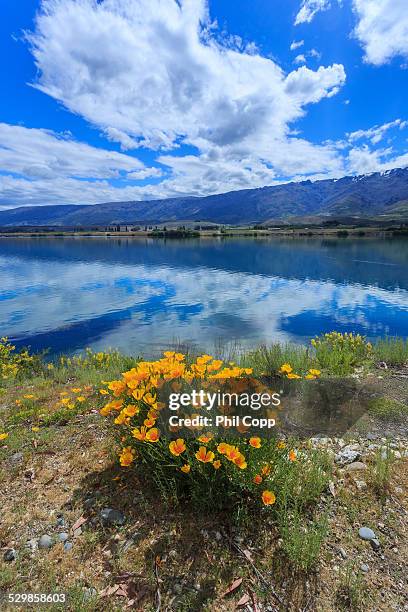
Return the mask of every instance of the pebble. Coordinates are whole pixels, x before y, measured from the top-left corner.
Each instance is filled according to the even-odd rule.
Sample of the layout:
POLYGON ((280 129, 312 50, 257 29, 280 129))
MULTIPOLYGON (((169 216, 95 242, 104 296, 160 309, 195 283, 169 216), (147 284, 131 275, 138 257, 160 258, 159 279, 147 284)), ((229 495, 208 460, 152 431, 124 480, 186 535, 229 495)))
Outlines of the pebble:
POLYGON ((91 587, 87 588, 84 588, 83 593, 83 600, 86 601, 96 597, 97 595, 97 591, 95 588, 91 587))
POLYGON ((366 572, 370 571, 369 570, 369 566, 367 564, 363 563, 360 566, 361 571, 366 572))
POLYGON ((62 532, 58 534, 58 538, 59 542, 66 542, 69 538, 69 534, 65 532, 62 532))
POLYGON ((23 457, 23 453, 19 452, 15 453, 11 456, 11 461, 14 463, 18 463, 22 461, 24 456, 23 457))
POLYGON ((373 530, 369 528, 365 527, 361 527, 358 532, 360 537, 365 540, 372 540, 376 539, 376 536, 373 530))
POLYGON ((5 562, 10 562, 14 561, 17 557, 17 553, 15 549, 11 548, 7 550, 6 550, 3 556, 5 562))
POLYGON ((370 544, 374 551, 376 551, 380 550, 381 546, 379 540, 375 538, 370 540, 370 544))
POLYGON ((110 508, 105 508, 101 510, 100 515, 103 523, 113 525, 123 525, 126 519, 123 513, 117 510, 110 508))
POLYGON ((65 521, 63 516, 58 516, 57 518, 56 525, 59 527, 64 527, 65 525, 65 521))
POLYGON ((358 461, 348 464, 345 468, 348 472, 352 471, 360 471, 365 470, 367 469, 367 465, 362 462, 358 461))
POLYGON ((339 548, 338 551, 340 555, 343 559, 346 559, 347 558, 347 554, 345 550, 343 548, 339 548))
POLYGON ((339 453, 335 455, 335 462, 342 466, 353 462, 357 460, 360 454, 357 450, 351 449, 349 446, 342 449, 339 453))
POLYGON ((71 542, 67 541, 64 544, 64 550, 67 552, 71 550, 73 546, 73 544, 71 542))
POLYGON ((33 539, 28 540, 26 546, 33 552, 35 552, 36 551, 38 547, 38 543, 37 539, 33 538, 33 539))
POLYGON ((366 488, 367 488, 367 483, 364 481, 360 480, 356 480, 355 483, 358 490, 362 490, 366 488))
POLYGON ((39 548, 45 548, 43 549, 50 548, 51 548, 53 544, 53 541, 50 535, 45 534, 40 537, 38 544, 39 548))

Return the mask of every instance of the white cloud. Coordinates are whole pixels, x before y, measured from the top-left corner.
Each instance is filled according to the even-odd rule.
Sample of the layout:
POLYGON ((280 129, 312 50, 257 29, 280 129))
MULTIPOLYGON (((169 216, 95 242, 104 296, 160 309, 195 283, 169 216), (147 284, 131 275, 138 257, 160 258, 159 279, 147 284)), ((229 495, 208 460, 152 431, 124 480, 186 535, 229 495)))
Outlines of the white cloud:
POLYGON ((132 171, 144 169, 144 164, 136 158, 113 151, 98 148, 73 140, 70 134, 60 134, 44 129, 38 129, 0 123, 0 167, 2 171, 23 175, 30 178, 55 178, 66 177, 106 179, 115 178, 132 171))
POLYGON ((408 57, 408 9, 406 0, 353 0, 353 7, 359 21, 355 29, 355 34, 364 48, 366 61, 375 65, 380 65, 386 63, 396 56, 408 57))
POLYGON ((375 126, 366 130, 359 130, 352 132, 347 135, 350 141, 353 142, 362 139, 366 139, 370 140, 372 144, 378 144, 384 137, 387 131, 393 128, 397 128, 397 127, 401 130, 407 128, 408 122, 400 119, 395 120, 384 124, 379 126, 375 126))
MULTIPOLYGON (((216 32, 208 17, 208 7, 205 0, 103 0, 43 0, 34 33, 28 36, 38 70, 38 80, 34 85, 95 126, 111 141, 118 142, 123 150, 147 148, 157 151, 168 167, 161 182, 139 188, 128 187, 142 198, 188 193, 202 195, 234 189, 260 186, 286 178, 291 168, 297 174, 322 171, 337 172, 339 164, 332 150, 294 137, 294 123, 306 114, 307 106, 335 95, 346 79, 343 65, 336 64, 313 71, 304 66, 287 75, 273 59, 262 56, 256 46, 216 32), (195 147, 196 153, 179 159, 184 144, 195 147)), ((93 201, 99 200, 98 191, 106 199, 106 186, 96 186, 93 201)), ((134 167, 128 178, 140 178, 146 171, 134 167)), ((117 194, 121 187, 106 185, 117 194)), ((107 175, 90 175, 108 180, 107 175)), ((156 169, 150 177, 159 176, 156 169)), ((123 154, 124 159, 135 159, 123 154)))
POLYGON ((293 51, 303 46, 304 44, 304 40, 299 40, 301 41, 293 41, 290 46, 290 50, 293 51))
POLYGON ((302 3, 298 13, 297 14, 295 20, 295 26, 303 23, 310 23, 318 12, 323 11, 329 9, 331 5, 329 0, 302 0, 302 3))
POLYGON ((294 60, 294 63, 299 64, 306 63, 306 59, 304 54, 300 54, 296 56, 294 60))
POLYGON ((105 134, 108 140, 112 142, 118 142, 122 150, 129 150, 138 148, 140 146, 138 142, 122 131, 112 127, 105 128, 105 134))

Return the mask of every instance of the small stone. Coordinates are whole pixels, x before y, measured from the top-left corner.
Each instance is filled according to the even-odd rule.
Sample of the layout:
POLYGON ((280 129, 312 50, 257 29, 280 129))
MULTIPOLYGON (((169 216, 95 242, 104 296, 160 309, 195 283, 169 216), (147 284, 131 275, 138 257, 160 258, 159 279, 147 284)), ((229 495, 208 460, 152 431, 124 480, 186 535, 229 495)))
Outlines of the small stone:
POLYGON ((216 531, 215 534, 215 538, 217 541, 221 541, 222 539, 222 534, 218 531, 216 531))
POLYGON ((350 472, 366 470, 367 469, 367 465, 359 461, 355 462, 353 462, 348 465, 345 467, 346 471, 350 472))
POLYGON ((117 510, 110 508, 105 508, 101 510, 100 515, 103 523, 111 525, 123 525, 126 519, 123 513, 117 510))
POLYGON ((35 538, 28 540, 26 544, 27 548, 28 548, 32 551, 30 552, 34 552, 36 551, 38 547, 38 543, 37 539, 33 539, 35 538))
POLYGON ((355 483, 358 490, 362 490, 367 488, 367 483, 364 481, 360 480, 356 480, 355 483))
POLYGON ((84 588, 83 593, 83 599, 84 601, 88 601, 91 599, 96 597, 97 596, 97 592, 95 588, 91 587, 87 588, 84 588))
POLYGON ((346 559, 347 558, 347 554, 345 550, 343 548, 339 548, 338 551, 340 555, 343 559, 346 559))
POLYGON ((85 509, 91 509, 95 503, 95 498, 91 497, 84 499, 83 505, 85 509))
POLYGON ((65 525, 65 521, 63 516, 59 516, 57 517, 56 526, 59 527, 64 527, 65 525))
POLYGON ((369 566, 367 564, 363 563, 360 566, 361 571, 366 572, 370 571, 369 570, 369 566))
POLYGON ((357 460, 360 454, 358 451, 351 448, 349 446, 342 448, 341 452, 335 455, 335 462, 342 466, 349 464, 357 460))
POLYGON ((67 541, 64 544, 64 551, 68 552, 69 551, 72 549, 73 545, 71 542, 67 541))
POLYGON ((370 441, 373 441, 377 439, 379 437, 375 434, 373 433, 369 433, 366 435, 366 439, 370 441))
POLYGON ((66 542, 69 538, 69 534, 65 532, 62 532, 58 534, 58 538, 59 542, 66 542))
POLYGON ((39 548, 45 548, 43 549, 51 548, 53 544, 53 541, 50 535, 45 534, 40 537, 38 544, 39 548))
POLYGON ((381 546, 379 540, 375 538, 370 540, 370 544, 374 551, 376 551, 380 550, 381 546))
POLYGON ((24 458, 23 453, 19 452, 17 452, 12 455, 10 459, 12 463, 20 463, 23 459, 24 458))
POLYGON ((73 535, 74 537, 78 537, 82 534, 82 530, 81 527, 79 527, 73 531, 73 535))
POLYGON ((374 531, 372 529, 365 527, 361 527, 358 532, 360 537, 365 540, 372 540, 376 538, 374 531))
POLYGON ((6 550, 3 556, 5 562, 10 562, 14 561, 17 557, 17 553, 15 549, 11 548, 7 550, 6 550))

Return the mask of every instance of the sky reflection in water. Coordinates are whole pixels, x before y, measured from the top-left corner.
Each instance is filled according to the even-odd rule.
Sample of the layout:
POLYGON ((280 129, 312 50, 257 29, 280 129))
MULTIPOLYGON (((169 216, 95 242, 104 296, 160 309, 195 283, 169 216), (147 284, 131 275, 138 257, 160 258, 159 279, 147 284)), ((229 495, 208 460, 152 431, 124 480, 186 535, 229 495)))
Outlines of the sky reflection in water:
POLYGON ((30 345, 35 350, 50 348, 52 353, 78 351, 88 346, 97 349, 117 348, 128 353, 154 354, 178 341, 191 343, 210 351, 215 345, 229 341, 249 346, 276 341, 303 341, 319 333, 333 330, 361 332, 372 338, 383 335, 399 335, 408 337, 408 240, 336 239, 283 240, 219 239, 176 241, 86 238, 21 239, 0 239, 0 335, 8 336, 20 346, 30 345))

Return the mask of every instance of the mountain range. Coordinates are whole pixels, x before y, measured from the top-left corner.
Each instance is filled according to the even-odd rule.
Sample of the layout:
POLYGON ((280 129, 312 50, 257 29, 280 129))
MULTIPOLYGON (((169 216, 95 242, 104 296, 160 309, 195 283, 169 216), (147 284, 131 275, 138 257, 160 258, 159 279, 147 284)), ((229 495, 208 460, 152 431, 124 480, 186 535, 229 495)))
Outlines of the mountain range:
POLYGON ((408 168, 397 168, 385 172, 316 181, 294 182, 254 189, 248 189, 202 197, 183 197, 155 200, 116 202, 88 205, 63 205, 29 206, 0 210, 0 227, 45 226, 86 227, 125 223, 129 224, 152 224, 194 221, 219 223, 232 225, 281 222, 318 221, 343 218, 408 221, 408 168))

